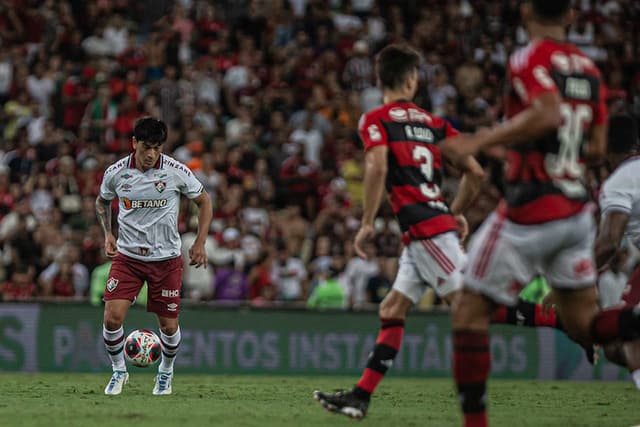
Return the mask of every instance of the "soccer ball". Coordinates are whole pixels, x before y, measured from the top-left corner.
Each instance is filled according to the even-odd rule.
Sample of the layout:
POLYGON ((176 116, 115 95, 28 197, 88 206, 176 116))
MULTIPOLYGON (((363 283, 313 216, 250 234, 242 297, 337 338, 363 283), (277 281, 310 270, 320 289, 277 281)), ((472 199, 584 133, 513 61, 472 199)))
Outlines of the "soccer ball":
POLYGON ((124 352, 127 360, 135 366, 142 367, 147 367, 156 363, 160 359, 162 350, 160 338, 154 333, 145 329, 139 329, 131 332, 126 339, 125 343, 124 352))

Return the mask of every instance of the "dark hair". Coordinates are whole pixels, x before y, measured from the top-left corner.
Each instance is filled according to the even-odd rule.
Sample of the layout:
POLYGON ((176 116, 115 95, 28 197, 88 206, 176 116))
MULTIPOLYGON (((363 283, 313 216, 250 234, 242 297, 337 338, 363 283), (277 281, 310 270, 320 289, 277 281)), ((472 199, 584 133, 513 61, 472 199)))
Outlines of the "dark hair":
POLYGON ((397 89, 404 83, 410 73, 420 65, 421 59, 421 55, 414 49, 406 45, 400 45, 394 44, 388 46, 381 50, 377 56, 376 63, 376 69, 377 77, 383 89, 397 89))
POLYGON ((166 140, 168 131, 165 123, 152 117, 143 117, 136 121, 134 129, 134 136, 138 142, 143 142, 150 145, 162 145, 166 140))
POLYGON ((571 6, 571 0, 531 0, 532 9, 537 17, 546 21, 557 21, 563 18, 569 10, 571 6))
POLYGON ((608 140, 608 151, 615 154, 625 154, 634 151, 638 149, 638 128, 637 121, 631 115, 625 114, 612 115, 609 119, 608 140))

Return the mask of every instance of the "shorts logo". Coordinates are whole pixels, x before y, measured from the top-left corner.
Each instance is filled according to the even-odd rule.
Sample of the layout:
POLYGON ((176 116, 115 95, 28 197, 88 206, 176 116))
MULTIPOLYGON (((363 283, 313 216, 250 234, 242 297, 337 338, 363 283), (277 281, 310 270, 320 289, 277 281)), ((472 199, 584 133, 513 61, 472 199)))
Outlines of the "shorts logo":
POLYGON ((171 304, 167 304, 167 310, 170 311, 177 311, 178 304, 174 303, 169 303, 171 304))
POLYGON ((162 181, 159 181, 155 183, 155 187, 158 192, 161 193, 163 192, 166 187, 166 183, 162 181))
POLYGON ((113 278, 109 278, 107 282, 106 281, 106 286, 108 291, 111 292, 116 289, 117 286, 119 281, 118 280, 118 279, 113 278))
POLYGON ((174 290, 162 289, 161 293, 162 297, 179 297, 179 290, 174 290))
POLYGON ((587 277, 593 274, 594 270, 593 264, 592 260, 588 259, 582 259, 574 265, 574 272, 577 278, 587 277))

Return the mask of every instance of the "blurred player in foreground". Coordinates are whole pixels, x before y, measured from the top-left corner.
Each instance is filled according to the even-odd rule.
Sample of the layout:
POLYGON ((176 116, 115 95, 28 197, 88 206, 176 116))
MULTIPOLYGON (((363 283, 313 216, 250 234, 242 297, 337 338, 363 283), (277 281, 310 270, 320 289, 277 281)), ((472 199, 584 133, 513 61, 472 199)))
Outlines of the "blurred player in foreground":
MULTIPOLYGON (((634 245, 640 249, 640 158, 637 122, 629 115, 617 115, 611 117, 609 123, 609 147, 608 162, 613 172, 602 185, 599 197, 601 213, 601 224, 595 247, 596 263, 599 271, 605 270, 618 254, 623 237, 627 239, 627 243, 634 245)), ((609 345, 604 348, 607 358, 627 365, 636 387, 640 389, 640 363, 637 342, 631 343, 609 345)), ((606 308, 602 301, 618 302, 629 307, 637 306, 640 301, 640 266, 632 274, 624 290, 599 288, 601 305, 606 308), (616 295, 606 295, 611 292, 616 295)))
POLYGON ((490 371, 489 324, 497 304, 515 305, 521 287, 539 272, 549 281, 560 318, 570 338, 589 349, 594 343, 607 344, 619 339, 625 341, 637 338, 640 331, 640 314, 631 308, 616 308, 600 311, 595 284, 596 274, 593 252, 596 228, 584 181, 585 161, 602 158, 605 152, 607 115, 605 92, 600 73, 591 60, 565 40, 565 27, 571 22, 570 0, 532 0, 522 5, 522 15, 532 43, 511 55, 508 68, 510 88, 506 101, 507 121, 491 129, 446 141, 441 147, 443 153, 463 159, 493 145, 508 145, 508 164, 505 201, 485 222, 470 243, 469 258, 464 277, 464 290, 453 306, 453 371, 466 427, 483 427, 488 425, 486 383, 490 371))
POLYGON ((148 286, 147 310, 157 315, 162 345, 162 356, 153 392, 154 396, 171 394, 174 362, 181 338, 178 320, 182 272, 180 235, 177 228, 180 197, 184 195, 195 202, 199 208, 197 237, 189 252, 191 265, 206 267, 207 260, 204 245, 212 219, 212 204, 207 192, 185 165, 161 153, 167 137, 167 126, 162 122, 150 117, 138 119, 134 128, 133 153, 110 166, 105 171, 96 205, 96 212, 105 233, 105 252, 113 261, 106 284, 103 335, 105 345, 112 363, 113 374, 105 389, 107 395, 119 395, 128 378, 124 356, 124 334, 123 323, 130 306, 146 279, 148 286), (119 200, 117 243, 111 228, 111 202, 116 196, 119 200))

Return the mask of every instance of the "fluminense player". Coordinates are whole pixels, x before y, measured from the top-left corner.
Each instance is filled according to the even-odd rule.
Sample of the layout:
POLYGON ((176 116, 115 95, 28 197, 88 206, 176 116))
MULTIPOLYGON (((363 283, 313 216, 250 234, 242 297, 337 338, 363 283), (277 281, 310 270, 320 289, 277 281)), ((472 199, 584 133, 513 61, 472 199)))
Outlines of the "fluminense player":
POLYGON ((177 226, 181 194, 192 200, 199 206, 197 237, 189 251, 191 265, 206 267, 205 241, 212 221, 212 203, 203 186, 185 165, 162 153, 163 145, 167 138, 167 127, 163 122, 147 116, 136 121, 132 140, 133 152, 106 169, 96 203, 96 212, 104 231, 106 255, 113 260, 106 285, 103 333, 104 342, 112 363, 113 374, 105 389, 107 396, 120 394, 129 377, 124 358, 124 333, 123 324, 128 310, 145 281, 149 284, 147 310, 156 314, 159 323, 162 346, 162 356, 153 390, 153 395, 167 395, 172 393, 173 368, 181 337, 178 321, 182 272, 181 241, 177 226), (112 229, 111 203, 117 196, 119 204, 117 242, 112 229))
POLYGON ((588 349, 595 343, 605 345, 617 341, 633 340, 640 335, 640 314, 629 307, 616 307, 600 311, 595 284, 596 272, 593 253, 596 227, 585 184, 585 161, 599 159, 604 155, 606 144, 607 114, 604 85, 599 71, 592 61, 575 46, 566 41, 566 28, 572 17, 571 0, 532 0, 522 4, 521 12, 532 42, 511 55, 508 66, 509 91, 505 100, 507 120, 491 129, 451 139, 441 144, 442 153, 463 158, 489 146, 508 145, 505 199, 500 206, 483 224, 470 243, 462 293, 453 305, 453 371, 466 427, 488 426, 486 384, 490 368, 489 325, 496 304, 515 305, 522 285, 541 272, 551 286, 558 313, 569 337, 588 349))
MULTIPOLYGON (((615 115, 609 119, 608 162, 613 171, 601 187, 599 198, 601 213, 601 222, 595 248, 596 264, 599 270, 604 270, 616 255, 623 238, 630 244, 640 248, 640 156, 637 124, 634 118, 628 115, 615 115)), ((601 305, 606 301, 634 307, 640 303, 640 267, 638 267, 630 277, 625 289, 599 289, 601 305)), ((605 353, 609 359, 627 364, 636 387, 640 389, 640 362, 636 343, 627 343, 622 345, 605 346, 605 353)))

